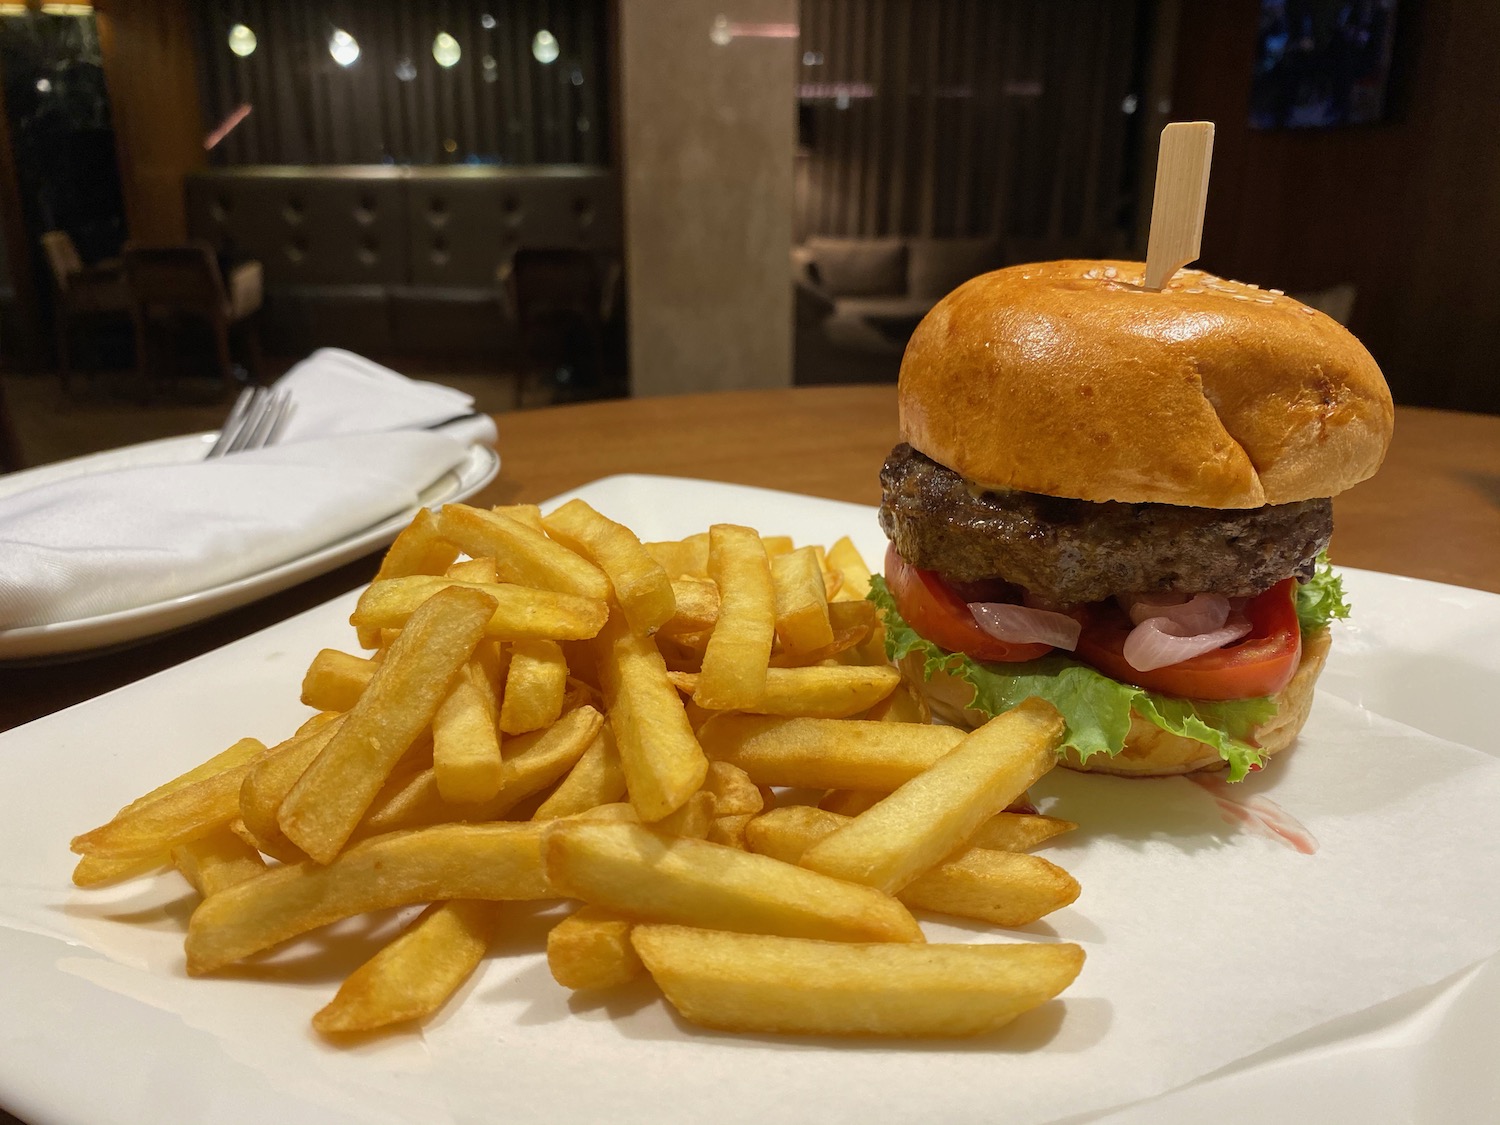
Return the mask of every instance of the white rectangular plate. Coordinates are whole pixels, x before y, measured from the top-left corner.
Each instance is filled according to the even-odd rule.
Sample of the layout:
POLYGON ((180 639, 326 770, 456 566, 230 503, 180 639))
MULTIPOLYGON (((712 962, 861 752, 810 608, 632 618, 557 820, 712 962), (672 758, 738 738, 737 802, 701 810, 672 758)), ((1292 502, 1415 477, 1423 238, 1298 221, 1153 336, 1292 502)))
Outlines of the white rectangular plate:
MULTIPOLYGON (((1054 1101, 1015 1114, 1012 1085, 1076 1064, 1059 1051, 1110 1002, 1087 988, 1024 1019, 1008 1036, 969 1043, 873 1043, 730 1036, 697 1031, 674 1019, 647 982, 595 999, 571 996, 550 980, 541 951, 548 916, 518 907, 490 958, 458 997, 428 1025, 335 1049, 311 1031, 308 1021, 348 971, 376 947, 365 927, 345 926, 288 950, 266 968, 189 981, 182 968, 181 930, 193 903, 184 883, 170 873, 91 893, 71 889, 68 837, 106 819, 127 800, 247 734, 279 739, 307 713, 296 700, 305 664, 320 646, 353 647, 349 595, 205 656, 0 737, 0 1104, 33 1125, 94 1125, 101 1122, 649 1122, 1105 1120, 1119 1125, 1306 1120, 1456 1121, 1500 1094, 1486 1050, 1500 1030, 1500 974, 1491 962, 1314 1029, 1167 1095, 1102 1118, 1099 1112, 1135 1099, 1131 1082, 1084 1112, 1059 1080, 1054 1101)), ((1492 744, 1489 700, 1500 677, 1500 596, 1360 571, 1344 571, 1357 616, 1339 635, 1321 690, 1413 727, 1472 747, 1492 744)), ((870 508, 700 481, 617 476, 572 492, 649 539, 678 537, 726 520, 820 544, 849 533, 876 568, 885 545, 870 508)), ((1117 920, 1084 911, 1085 901, 1048 921, 1062 937, 1093 934, 1090 960, 1108 957, 1117 920)), ((943 940, 989 940, 984 931, 926 923, 943 940)), ((1254 956, 1254 933, 1224 956, 1254 956)), ((1153 919, 1168 934, 1174 922, 1166 905, 1153 919)), ((405 915, 382 920, 387 934, 405 915)))

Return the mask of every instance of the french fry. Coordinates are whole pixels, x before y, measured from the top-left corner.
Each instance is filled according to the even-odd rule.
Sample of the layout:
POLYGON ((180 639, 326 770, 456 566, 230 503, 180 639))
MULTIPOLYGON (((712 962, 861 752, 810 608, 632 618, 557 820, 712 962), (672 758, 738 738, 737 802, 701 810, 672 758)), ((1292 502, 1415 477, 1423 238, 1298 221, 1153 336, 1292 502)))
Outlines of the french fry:
POLYGON ((599 732, 604 720, 600 712, 584 706, 566 714, 550 728, 508 739, 502 766, 502 782, 495 798, 477 805, 453 805, 442 799, 432 770, 424 771, 398 785, 389 786, 379 794, 356 833, 361 838, 452 821, 489 821, 507 815, 518 803, 552 785, 572 767, 599 732))
POLYGON ((200 837, 226 824, 238 814, 238 791, 251 763, 266 753, 266 747, 256 739, 243 739, 230 748, 229 759, 239 763, 125 808, 110 822, 74 838, 70 846, 78 854, 104 857, 145 859, 164 856, 174 847, 200 837))
POLYGON ((205 897, 257 875, 265 870, 265 864, 258 850, 244 842, 225 826, 197 839, 177 846, 171 852, 173 864, 199 894, 205 897))
MULTIPOLYGON (((970 846, 950 856, 911 881, 895 895, 909 907, 976 919, 1011 928, 1027 925, 1075 901, 1080 886, 1066 871, 1041 857, 981 847, 970 846)), ((754 818, 745 831, 750 850, 797 864, 810 847, 851 823, 851 818, 808 806, 787 806, 754 818)))
POLYGON ((905 908, 888 896, 765 857, 694 839, 669 839, 637 825, 559 822, 548 831, 543 846, 547 876, 558 893, 616 911, 630 917, 741 931, 856 941, 923 941, 922 932, 905 908))
POLYGON ((818 802, 817 808, 846 817, 854 817, 865 811, 886 797, 889 793, 881 791, 842 789, 828 791, 818 802))
POLYGON ((670 1003, 688 1021, 720 1030, 764 1033, 903 1036, 967 1036, 988 1033, 1057 995, 1075 979, 1085 959, 1081 947, 1070 943, 1032 943, 951 945, 856 944, 717 932, 671 925, 638 925, 631 931, 632 944, 670 1003))
POLYGON ((798 861, 809 869, 895 893, 966 843, 982 823, 992 817, 1054 765, 1065 724, 1055 708, 1039 700, 1029 699, 969 734, 951 753, 844 826, 809 848, 798 861))
POLYGON ((1063 819, 1034 813, 1002 812, 981 825, 969 841, 970 846, 1014 852, 1027 852, 1056 836, 1077 828, 1077 824, 1063 819))
POLYGON ((674 612, 672 617, 661 625, 659 634, 668 636, 710 632, 718 618, 720 600, 717 586, 711 579, 688 576, 681 576, 671 580, 674 602, 674 612))
POLYGON ((712 759, 730 762, 742 768, 757 785, 834 789, 866 789, 888 793, 925 770, 960 743, 964 733, 954 728, 936 726, 912 727, 862 720, 808 719, 726 714, 711 718, 698 732, 704 752, 712 759))
POLYGON ((843 536, 827 552, 827 562, 829 566, 838 570, 842 576, 842 584, 837 596, 840 600, 861 601, 867 597, 870 588, 871 570, 849 537, 843 536))
POLYGON ((718 710, 753 709, 765 692, 766 674, 774 636, 775 608, 769 563, 759 535, 751 529, 728 524, 715 524, 710 530, 709 575, 719 587, 721 603, 718 620, 708 641, 694 699, 702 707, 718 710))
POLYGON ((499 581, 496 560, 490 557, 464 559, 451 565, 445 572, 445 576, 462 581, 478 583, 495 583, 499 581))
MULTIPOLYGON (((211 777, 220 772, 243 765, 252 760, 261 752, 261 743, 246 739, 238 742, 211 758, 136 799, 120 809, 114 819, 156 799, 211 777)), ((79 887, 99 886, 141 874, 171 862, 166 849, 159 853, 121 856, 85 855, 81 857, 72 875, 72 881, 79 887)))
POLYGON ((545 533, 540 507, 534 504, 524 503, 492 506, 491 510, 497 514, 511 518, 540 533, 545 533))
POLYGON ((279 745, 252 766, 245 775, 239 790, 239 816, 258 849, 278 859, 295 862, 305 858, 304 853, 287 839, 280 828, 278 817, 281 804, 303 773, 333 737, 344 721, 341 717, 294 737, 279 745))
POLYGON ((438 592, 413 614, 369 685, 336 734, 291 789, 278 814, 278 823, 286 837, 319 863, 330 863, 346 842, 396 763, 431 721, 455 677, 472 654, 495 610, 495 600, 478 590, 456 587, 438 592))
POLYGON ((555 790, 533 814, 532 820, 548 820, 584 812, 597 806, 619 801, 627 794, 626 780, 611 726, 606 722, 583 754, 555 790))
MULTIPOLYGON (((926 725, 932 721, 931 709, 926 697, 904 678, 902 682, 890 695, 870 709, 863 717, 867 719, 888 722, 926 725)), ((849 604, 871 604, 867 603, 844 603, 849 604)))
POLYGON ((568 677, 568 669, 561 648, 554 640, 516 641, 510 648, 510 659, 499 711, 499 728, 504 734, 515 735, 541 729, 554 723, 562 712, 568 677))
POLYGON ((715 817, 704 839, 710 842, 744 850, 748 847, 747 833, 748 826, 755 818, 755 814, 730 814, 715 817))
POLYGON ((643 544, 648 552, 663 568, 671 579, 687 576, 706 578, 708 574, 709 534, 703 531, 677 541, 650 542, 643 544))
POLYGON ((709 765, 703 789, 714 796, 714 817, 760 813, 764 806, 762 792, 743 770, 729 762, 713 761, 709 765))
POLYGON ((687 718, 681 699, 670 683, 661 657, 652 640, 632 632, 622 614, 613 614, 597 639, 595 651, 602 689, 625 776, 630 800, 646 821, 661 820, 683 805, 702 785, 709 766, 687 718))
POLYGON ((687 801, 670 815, 651 824, 652 830, 667 836, 702 839, 706 837, 714 819, 714 809, 715 799, 712 793, 701 790, 689 796, 687 801))
MULTIPOLYGON (((418 575, 441 575, 459 556, 459 548, 445 540, 439 535, 436 514, 424 507, 420 509, 407 527, 401 531, 388 549, 372 582, 418 575)), ((373 626, 357 626, 358 640, 361 648, 370 649, 381 647, 380 629, 373 626)))
POLYGON ((531 639, 582 640, 595 636, 608 614, 605 602, 552 591, 542 591, 511 584, 467 584, 443 577, 415 576, 374 583, 363 592, 351 617, 351 623, 360 628, 403 627, 416 610, 440 590, 451 588, 474 589, 492 598, 497 605, 485 628, 487 638, 509 641, 531 639))
MULTIPOLYGON (((889 666, 820 666, 766 669, 764 690, 757 703, 740 709, 755 714, 840 719, 860 714, 892 693, 901 681, 900 672, 889 666)), ((703 674, 671 673, 673 683, 699 701, 703 674)))
POLYGON ((878 615, 872 602, 837 601, 827 605, 833 638, 829 645, 807 652, 784 650, 773 654, 770 667, 787 667, 804 666, 835 659, 842 663, 856 665, 888 665, 886 659, 871 660, 861 651, 850 651, 863 648, 879 624, 878 615))
POLYGON ((452 803, 476 803, 490 800, 497 795, 503 782, 503 768, 493 692, 485 673, 472 662, 456 679, 432 720, 434 780, 443 799, 452 803))
POLYGON ((358 914, 413 904, 454 899, 535 900, 553 896, 540 864, 540 825, 507 823, 441 825, 377 837, 355 845, 324 866, 311 861, 271 868, 259 876, 228 888, 200 903, 190 920, 186 946, 188 973, 199 976, 333 922, 358 914))
POLYGON ((605 573, 591 562, 528 526, 505 515, 460 504, 447 504, 439 511, 438 522, 441 533, 473 557, 494 557, 501 580, 539 589, 574 595, 602 602, 610 596, 610 585, 605 573))
POLYGON ((413 924, 344 980, 333 1000, 312 1018, 314 1029, 326 1034, 364 1032, 428 1016, 439 1009, 479 965, 488 947, 500 911, 497 903, 477 900, 456 900, 430 905, 413 924))
POLYGON ((589 990, 613 987, 627 982, 643 974, 645 970, 630 941, 630 932, 635 923, 628 918, 594 906, 584 905, 549 931, 546 948, 549 971, 558 983, 572 990, 589 990))
POLYGON ((834 635, 829 616, 827 593, 817 555, 811 548, 805 547, 774 556, 771 560, 775 610, 775 631, 784 649, 799 653, 808 653, 833 645, 834 635))
POLYGON ((792 537, 784 535, 761 536, 762 545, 769 559, 787 553, 794 549, 794 543, 792 537))
POLYGON ((609 579, 615 597, 635 633, 652 634, 675 613, 675 601, 671 581, 665 570, 647 551, 632 531, 602 515, 582 500, 574 499, 544 517, 543 522, 549 536, 599 567, 609 579))
POLYGON ((344 712, 352 708, 374 674, 377 662, 329 648, 320 651, 309 666, 302 683, 301 702, 322 711, 344 712))

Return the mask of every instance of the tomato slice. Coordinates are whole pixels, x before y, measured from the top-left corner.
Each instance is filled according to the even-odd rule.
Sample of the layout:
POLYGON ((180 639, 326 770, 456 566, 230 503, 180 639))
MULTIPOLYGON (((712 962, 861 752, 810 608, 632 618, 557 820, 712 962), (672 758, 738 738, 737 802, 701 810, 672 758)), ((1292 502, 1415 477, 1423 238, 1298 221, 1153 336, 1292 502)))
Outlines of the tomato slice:
POLYGON ((1053 651, 1051 646, 1040 643, 1013 643, 993 637, 978 626, 963 599, 934 572, 917 568, 908 563, 890 545, 885 558, 885 579, 902 618, 927 640, 951 652, 961 652, 977 660, 993 662, 1017 662, 1035 659, 1053 651))
POLYGON ((1134 669, 1123 656, 1123 644, 1133 625, 1126 614, 1111 603, 1101 603, 1085 626, 1074 655, 1114 679, 1164 694, 1203 700, 1230 700, 1277 694, 1290 681, 1301 659, 1301 635, 1295 609, 1295 579, 1289 577, 1248 603, 1244 611, 1251 623, 1251 632, 1240 641, 1172 665, 1145 672, 1134 669))

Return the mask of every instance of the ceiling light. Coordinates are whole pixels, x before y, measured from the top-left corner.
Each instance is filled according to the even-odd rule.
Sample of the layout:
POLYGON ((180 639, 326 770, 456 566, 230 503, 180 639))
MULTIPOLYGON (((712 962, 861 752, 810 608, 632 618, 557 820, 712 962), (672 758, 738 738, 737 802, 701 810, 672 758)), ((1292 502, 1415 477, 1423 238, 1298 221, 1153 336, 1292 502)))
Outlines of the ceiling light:
POLYGON ((537 61, 543 64, 551 64, 559 57, 560 51, 558 41, 549 30, 544 29, 537 32, 532 42, 532 54, 537 61))
POLYGON ((232 26, 228 34, 228 46, 233 54, 242 58, 250 56, 256 49, 258 40, 253 31, 243 23, 232 26))
POLYGON ((453 36, 446 32, 440 32, 433 41, 432 54, 435 61, 444 68, 450 68, 458 63, 462 54, 460 44, 453 36))
POLYGON ((328 49, 331 56, 338 65, 347 68, 357 61, 360 56, 360 48, 354 37, 343 29, 336 29, 330 37, 328 49))
POLYGON ((495 28, 497 22, 495 18, 492 14, 486 13, 480 16, 480 22, 482 27, 487 30, 491 30, 495 28))

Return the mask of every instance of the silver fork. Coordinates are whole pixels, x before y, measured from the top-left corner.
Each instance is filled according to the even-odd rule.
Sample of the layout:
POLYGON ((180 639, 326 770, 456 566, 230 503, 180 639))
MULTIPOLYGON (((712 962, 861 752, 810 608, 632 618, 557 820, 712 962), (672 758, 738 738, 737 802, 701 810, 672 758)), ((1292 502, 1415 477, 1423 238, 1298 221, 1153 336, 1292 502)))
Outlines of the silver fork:
POLYGON ((206 455, 206 460, 270 446, 278 440, 295 410, 295 404, 286 390, 274 391, 268 388, 255 387, 242 390, 224 423, 217 439, 206 455))

